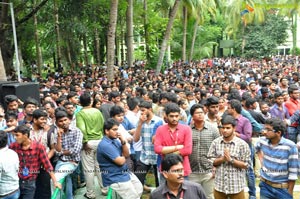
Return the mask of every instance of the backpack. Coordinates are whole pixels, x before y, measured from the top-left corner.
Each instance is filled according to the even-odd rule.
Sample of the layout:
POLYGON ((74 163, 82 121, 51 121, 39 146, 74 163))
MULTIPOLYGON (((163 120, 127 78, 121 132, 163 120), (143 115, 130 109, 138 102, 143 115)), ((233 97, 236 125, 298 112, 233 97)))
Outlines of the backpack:
MULTIPOLYGON (((55 127, 53 124, 48 131, 47 134, 47 145, 49 148, 50 150, 51 144, 51 134, 54 134, 55 127)), ((59 156, 55 153, 51 159, 50 158, 51 165, 52 163, 53 168, 55 168, 56 164, 59 159, 59 156)))

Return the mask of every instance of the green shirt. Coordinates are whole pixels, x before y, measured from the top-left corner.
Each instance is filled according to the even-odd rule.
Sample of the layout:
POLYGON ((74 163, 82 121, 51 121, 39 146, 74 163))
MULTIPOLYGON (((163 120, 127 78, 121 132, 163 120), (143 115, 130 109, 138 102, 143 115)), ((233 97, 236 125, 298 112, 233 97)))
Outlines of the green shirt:
POLYGON ((103 131, 104 119, 102 114, 98 109, 94 108, 82 108, 76 115, 76 124, 78 128, 82 131, 83 135, 83 143, 85 143, 89 141, 90 140, 98 140, 102 139, 103 135, 103 131))

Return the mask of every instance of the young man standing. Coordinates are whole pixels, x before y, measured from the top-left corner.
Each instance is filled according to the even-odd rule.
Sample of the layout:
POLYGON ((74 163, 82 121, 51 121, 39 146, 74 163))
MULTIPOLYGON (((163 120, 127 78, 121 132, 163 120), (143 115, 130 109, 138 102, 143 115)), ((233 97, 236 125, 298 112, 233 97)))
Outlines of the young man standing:
MULTIPOLYGON (((83 134, 83 149, 81 152, 81 160, 84 171, 86 182, 86 186, 87 190, 86 195, 87 198, 91 199, 95 198, 94 181, 94 177, 96 173, 98 181, 101 188, 103 188, 101 176, 99 168, 99 164, 97 163, 96 156, 97 147, 99 143, 103 136, 103 128, 104 120, 102 114, 98 109, 91 107, 92 103, 92 99, 90 93, 83 93, 80 97, 80 103, 83 107, 76 115, 76 124, 83 134)), ((106 194, 106 190, 102 189, 102 193, 106 194)))
POLYGON ((105 135, 99 144, 97 150, 97 158, 102 174, 103 185, 106 187, 110 187, 119 195, 123 198, 130 199, 138 199, 141 197, 143 190, 143 186, 135 175, 129 171, 128 167, 126 163, 126 158, 129 157, 129 149, 126 145, 127 141, 118 131, 120 123, 110 117, 104 124, 104 131, 105 135))
POLYGON ((30 139, 30 129, 25 125, 18 126, 14 129, 14 133, 16 142, 11 144, 9 147, 17 153, 20 161, 19 171, 19 175, 20 193, 21 191, 20 199, 33 199, 35 194, 36 184, 36 179, 41 166, 42 165, 47 172, 49 172, 50 176, 55 187, 61 188, 61 185, 57 181, 53 171, 53 168, 47 156, 47 154, 43 145, 30 139))
POLYGON ((178 105, 174 103, 168 103, 165 107, 165 112, 167 124, 161 126, 157 129, 155 137, 154 148, 155 152, 160 155, 163 156, 170 153, 177 153, 183 157, 184 175, 187 178, 191 172, 190 164, 189 160, 189 156, 192 152, 192 131, 190 127, 179 123, 180 113, 180 109, 178 105))
POLYGON ((298 157, 298 151, 295 143, 283 137, 286 132, 286 126, 284 122, 277 118, 274 118, 266 120, 264 132, 265 137, 261 137, 255 146, 262 168, 260 171, 261 180, 260 185, 260 198, 277 199, 277 198, 292 199, 294 186, 297 179, 297 171, 299 162, 298 157))
POLYGON ((165 183, 161 185, 151 193, 150 199, 162 199, 179 198, 184 199, 182 198, 195 199, 193 198, 202 199, 206 199, 205 193, 200 185, 198 184, 184 179, 184 171, 183 160, 181 156, 177 154, 169 154, 163 159, 161 169, 166 181, 165 183))
POLYGON ((189 180, 200 184, 203 188, 205 192, 208 199, 213 199, 213 186, 214 182, 213 173, 213 166, 210 160, 208 159, 207 154, 211 144, 214 140, 220 136, 219 131, 215 126, 208 122, 204 120, 204 112, 202 104, 194 104, 191 108, 190 112, 193 120, 193 124, 191 125, 193 136, 193 144, 192 153, 189 158, 191 166, 192 172, 189 177, 189 180))
POLYGON ((228 115, 223 117, 221 121, 222 126, 220 126, 220 129, 222 136, 214 140, 211 145, 207 156, 212 159, 214 168, 216 167, 214 194, 215 199, 223 199, 229 197, 232 199, 245 199, 244 189, 245 185, 246 175, 246 171, 248 167, 248 163, 250 162, 250 150, 248 144, 244 141, 236 136, 235 135, 235 131, 236 121, 234 117, 228 115))

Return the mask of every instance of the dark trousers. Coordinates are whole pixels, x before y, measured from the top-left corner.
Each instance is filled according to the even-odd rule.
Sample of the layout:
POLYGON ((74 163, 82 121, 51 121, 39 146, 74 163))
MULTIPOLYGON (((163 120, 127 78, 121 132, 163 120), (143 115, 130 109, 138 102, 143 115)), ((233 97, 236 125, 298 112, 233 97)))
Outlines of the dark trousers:
POLYGON ((36 188, 36 181, 34 180, 21 180, 20 178, 19 182, 20 190, 20 195, 19 199, 34 199, 35 192, 36 188))
POLYGON ((50 182, 51 178, 48 172, 47 173, 44 169, 40 169, 40 173, 38 175, 36 180, 36 184, 35 199, 50 199, 51 197, 51 186, 50 182))
POLYGON ((147 174, 151 167, 153 167, 154 172, 155 180, 156 187, 160 186, 159 185, 158 177, 157 172, 157 166, 155 165, 147 165, 143 163, 140 161, 137 162, 137 167, 135 173, 135 174, 143 185, 144 185, 146 177, 147 174))

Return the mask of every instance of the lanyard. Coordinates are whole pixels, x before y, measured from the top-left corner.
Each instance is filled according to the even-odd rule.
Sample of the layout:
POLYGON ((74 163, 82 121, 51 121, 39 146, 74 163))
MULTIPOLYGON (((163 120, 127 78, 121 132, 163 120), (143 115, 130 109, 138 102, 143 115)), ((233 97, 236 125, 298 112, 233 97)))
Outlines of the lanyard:
MULTIPOLYGON (((182 189, 180 193, 180 198, 178 199, 183 199, 184 194, 184 190, 182 189)), ((170 199, 170 197, 169 193, 166 194, 167 198, 168 199, 170 199)))
POLYGON ((44 133, 44 130, 42 129, 38 130, 37 132, 34 130, 32 130, 33 136, 32 136, 34 140, 35 141, 39 143, 41 143, 42 138, 44 133))
POLYGON ((170 130, 170 134, 172 141, 173 139, 174 144, 177 145, 178 139, 178 131, 176 128, 175 132, 176 130, 176 140, 175 140, 172 132, 170 130))

